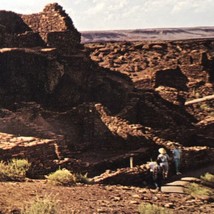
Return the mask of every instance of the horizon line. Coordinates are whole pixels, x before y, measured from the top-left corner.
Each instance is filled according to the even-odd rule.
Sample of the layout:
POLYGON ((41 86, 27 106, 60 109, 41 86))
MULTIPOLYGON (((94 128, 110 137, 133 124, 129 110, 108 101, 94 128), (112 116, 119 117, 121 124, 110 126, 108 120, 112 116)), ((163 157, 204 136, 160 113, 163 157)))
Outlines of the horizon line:
POLYGON ((107 31, 105 32, 110 31, 125 31, 140 30, 153 30, 158 29, 156 30, 172 29, 187 29, 202 28, 214 28, 214 25, 206 25, 202 26, 193 26, 177 27, 155 27, 139 28, 135 28, 119 29, 105 29, 101 30, 103 29, 97 30, 98 29, 94 30, 79 30, 77 31, 84 32, 94 32, 107 31))

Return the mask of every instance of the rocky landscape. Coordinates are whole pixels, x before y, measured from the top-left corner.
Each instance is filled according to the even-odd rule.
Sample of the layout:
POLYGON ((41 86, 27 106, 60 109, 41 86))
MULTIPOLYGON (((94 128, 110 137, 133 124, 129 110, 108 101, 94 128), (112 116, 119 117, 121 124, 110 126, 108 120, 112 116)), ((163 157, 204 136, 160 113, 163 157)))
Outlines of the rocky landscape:
MULTIPOLYGON (((26 158, 32 163, 28 175, 32 182, 23 184, 9 183, 1 183, 0 189, 9 189, 1 194, 7 196, 0 199, 2 213, 9 212, 15 213, 23 204, 18 201, 26 192, 26 197, 35 196, 35 188, 42 187, 42 192, 50 193, 50 189, 43 185, 43 181, 34 179, 44 179, 45 175, 59 168, 66 168, 74 172, 87 173, 90 178, 94 178, 96 184, 92 186, 83 186, 70 189, 64 187, 65 198, 60 199, 64 203, 76 194, 78 198, 74 199, 76 205, 72 204, 75 210, 82 210, 78 213, 137 213, 137 207, 143 199, 153 201, 153 196, 157 198, 157 203, 165 203, 170 198, 176 202, 177 198, 183 199, 183 195, 165 195, 161 193, 153 195, 147 188, 143 190, 146 170, 145 166, 146 162, 157 157, 159 147, 165 147, 169 153, 175 142, 179 143, 183 150, 182 171, 186 171, 213 164, 214 160, 214 150, 213 146, 214 132, 213 95, 214 71, 214 39, 210 38, 166 41, 162 40, 150 40, 86 43, 81 43, 81 35, 74 26, 72 20, 59 4, 48 4, 41 13, 29 15, 22 15, 7 11, 0 11, 0 158, 5 161, 15 158, 26 158), (103 198, 105 210, 98 210, 101 205, 93 207, 104 194, 109 199, 103 198), (17 204, 6 200, 11 192, 17 204), (82 207, 81 206, 87 195, 91 202, 82 207), (130 169, 130 156, 134 161, 134 167, 130 169), (18 196, 13 193, 17 188, 21 189, 18 196), (128 198, 123 206, 123 199, 128 198)), ((198 206, 208 206, 208 212, 204 207, 205 213, 212 211, 214 205, 199 201, 195 208, 182 208, 183 213, 198 213, 198 206)), ((71 209, 67 203, 62 210, 66 207, 71 209)), ((53 189, 54 194, 58 191, 53 189)), ((177 212, 181 213, 180 207, 177 212)))

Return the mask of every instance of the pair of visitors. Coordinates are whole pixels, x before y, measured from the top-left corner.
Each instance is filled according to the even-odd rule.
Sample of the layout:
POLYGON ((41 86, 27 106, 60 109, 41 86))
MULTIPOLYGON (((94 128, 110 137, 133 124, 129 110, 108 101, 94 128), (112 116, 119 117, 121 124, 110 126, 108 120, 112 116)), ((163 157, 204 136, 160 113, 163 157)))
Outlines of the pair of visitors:
MULTIPOLYGON (((163 173, 163 175, 164 179, 168 177, 169 167, 169 162, 170 158, 165 149, 163 148, 161 148, 158 150, 160 154, 159 154, 157 158, 157 162, 159 162, 161 167, 162 167, 163 173)), ((180 170, 181 158, 181 150, 179 146, 180 145, 176 143, 175 145, 174 143, 174 147, 171 152, 172 152, 172 158, 175 166, 176 174, 179 175, 181 174, 180 170)))

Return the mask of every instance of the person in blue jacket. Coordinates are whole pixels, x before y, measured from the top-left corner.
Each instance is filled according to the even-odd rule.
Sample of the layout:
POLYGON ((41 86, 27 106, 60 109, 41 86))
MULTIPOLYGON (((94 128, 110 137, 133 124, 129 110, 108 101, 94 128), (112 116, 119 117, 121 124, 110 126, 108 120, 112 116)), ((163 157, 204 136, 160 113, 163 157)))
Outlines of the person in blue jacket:
POLYGON ((182 152, 181 149, 177 143, 175 145, 174 143, 174 148, 172 150, 173 159, 175 166, 176 173, 177 175, 181 174, 180 170, 181 160, 181 156, 182 152))

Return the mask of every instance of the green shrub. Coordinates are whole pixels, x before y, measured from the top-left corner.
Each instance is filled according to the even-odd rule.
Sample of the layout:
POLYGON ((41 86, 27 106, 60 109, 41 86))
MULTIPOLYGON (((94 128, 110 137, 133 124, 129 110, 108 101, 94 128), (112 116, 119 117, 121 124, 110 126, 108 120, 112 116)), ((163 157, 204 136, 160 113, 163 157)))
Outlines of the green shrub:
POLYGON ((190 184, 189 184, 185 190, 185 192, 193 196, 194 197, 201 197, 206 196, 204 197, 210 196, 212 195, 212 191, 208 188, 203 186, 196 183, 192 183, 190 184))
POLYGON ((26 174, 29 169, 31 165, 27 160, 23 159, 13 159, 6 163, 0 160, 0 181, 24 181, 26 177, 26 174))
POLYGON ((167 209, 163 207, 158 206, 153 204, 147 203, 141 203, 138 208, 138 210, 140 213, 141 214, 172 214, 171 210, 167 209))
POLYGON ((214 175, 210 173, 205 173, 207 174, 200 176, 202 177, 200 178, 206 182, 214 183, 214 175))
POLYGON ((200 108, 203 110, 207 111, 211 111, 212 109, 208 104, 204 103, 200 105, 200 108))
POLYGON ((59 213, 58 202, 54 199, 49 196, 48 196, 44 198, 38 198, 38 197, 32 202, 31 202, 29 206, 25 207, 25 208, 22 213, 23 214, 55 214, 59 213))
POLYGON ((70 172, 69 170, 65 169, 61 169, 57 170, 58 171, 52 173, 47 176, 46 176, 48 183, 55 185, 66 186, 70 186, 75 184, 76 183, 76 179, 75 175, 70 172))
POLYGON ((87 177, 87 173, 83 175, 84 174, 78 173, 76 175, 75 173, 76 181, 77 182, 87 184, 91 184, 94 182, 89 178, 87 177))

